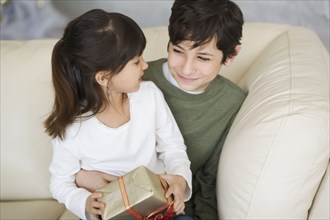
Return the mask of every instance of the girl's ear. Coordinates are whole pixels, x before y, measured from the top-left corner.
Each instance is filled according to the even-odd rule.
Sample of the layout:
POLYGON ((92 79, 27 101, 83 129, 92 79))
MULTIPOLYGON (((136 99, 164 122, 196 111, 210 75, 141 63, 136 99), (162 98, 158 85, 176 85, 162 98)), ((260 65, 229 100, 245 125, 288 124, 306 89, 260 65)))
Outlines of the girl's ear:
POLYGON ((238 45, 235 47, 236 55, 232 57, 228 57, 225 62, 224 65, 228 67, 231 65, 234 59, 238 54, 241 48, 241 45, 238 45))
POLYGON ((107 87, 109 82, 110 77, 109 72, 105 71, 100 71, 96 73, 95 78, 95 79, 97 82, 98 83, 102 86, 107 87))

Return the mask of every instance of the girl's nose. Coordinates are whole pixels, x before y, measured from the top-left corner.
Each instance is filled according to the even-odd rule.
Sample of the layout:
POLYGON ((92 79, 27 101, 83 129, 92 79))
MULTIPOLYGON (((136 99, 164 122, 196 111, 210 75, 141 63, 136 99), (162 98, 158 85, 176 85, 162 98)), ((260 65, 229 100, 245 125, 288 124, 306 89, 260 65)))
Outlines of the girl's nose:
POLYGON ((148 68, 148 64, 143 58, 142 56, 141 58, 142 66, 143 70, 147 69, 148 68))

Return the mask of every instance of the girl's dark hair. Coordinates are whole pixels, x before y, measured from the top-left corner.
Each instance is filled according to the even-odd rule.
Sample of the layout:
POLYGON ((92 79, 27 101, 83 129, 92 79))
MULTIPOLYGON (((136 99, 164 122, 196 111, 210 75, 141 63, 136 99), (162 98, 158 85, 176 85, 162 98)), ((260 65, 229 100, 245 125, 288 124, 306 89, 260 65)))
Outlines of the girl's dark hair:
POLYGON ((172 12, 169 21, 169 37, 172 44, 176 45, 185 40, 195 41, 193 47, 197 47, 209 42, 215 36, 217 48, 223 52, 223 58, 221 62, 225 63, 226 59, 236 55, 235 46, 240 45, 240 41, 242 36, 242 27, 244 22, 242 13, 240 9, 236 4, 229 0, 175 0, 175 1, 172 7, 172 12))
POLYGON ((96 114, 107 100, 95 78, 96 73, 100 71, 106 71, 113 75, 121 71, 128 62, 136 56, 140 56, 145 48, 146 42, 145 36, 140 28, 131 18, 119 13, 109 13, 99 9, 95 9, 85 13, 68 23, 64 31, 63 37, 58 41, 54 47, 52 55, 52 79, 55 92, 55 99, 52 111, 50 115, 44 122, 47 133, 54 138, 58 136, 63 139, 65 134, 65 130, 69 124, 73 123, 77 117, 87 112, 92 112, 92 116, 96 114))

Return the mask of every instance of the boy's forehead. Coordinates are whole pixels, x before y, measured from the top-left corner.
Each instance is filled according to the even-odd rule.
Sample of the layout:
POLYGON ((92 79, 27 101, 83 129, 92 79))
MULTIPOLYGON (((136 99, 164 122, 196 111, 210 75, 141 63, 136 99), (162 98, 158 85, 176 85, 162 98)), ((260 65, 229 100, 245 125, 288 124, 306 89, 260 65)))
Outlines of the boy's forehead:
POLYGON ((218 49, 216 46, 216 38, 214 37, 210 40, 208 40, 202 43, 198 43, 200 44, 197 46, 196 45, 196 41, 188 40, 184 40, 175 45, 175 46, 187 48, 192 49, 203 50, 207 48, 211 48, 219 50, 218 49))

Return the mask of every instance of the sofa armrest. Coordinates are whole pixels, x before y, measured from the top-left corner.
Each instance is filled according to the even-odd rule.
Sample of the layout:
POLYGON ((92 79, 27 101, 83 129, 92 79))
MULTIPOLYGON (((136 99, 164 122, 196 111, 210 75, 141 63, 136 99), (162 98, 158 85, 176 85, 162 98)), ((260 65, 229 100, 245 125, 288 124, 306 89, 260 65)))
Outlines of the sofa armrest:
MULTIPOLYGON (((299 27, 290 27, 271 41, 265 49, 257 57, 252 65, 240 80, 239 85, 249 93, 229 133, 221 155, 218 177, 218 206, 221 219, 307 219, 313 200, 329 162, 329 55, 315 33, 307 29, 299 27)), ((245 44, 253 43, 245 40, 245 44)))
POLYGON ((330 211, 329 209, 330 205, 330 201, 329 197, 330 193, 330 161, 325 174, 322 179, 322 181, 319 187, 316 195, 314 199, 312 207, 310 211, 308 219, 311 220, 319 220, 323 219, 326 220, 330 219, 330 211))

